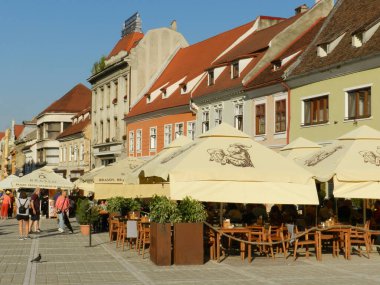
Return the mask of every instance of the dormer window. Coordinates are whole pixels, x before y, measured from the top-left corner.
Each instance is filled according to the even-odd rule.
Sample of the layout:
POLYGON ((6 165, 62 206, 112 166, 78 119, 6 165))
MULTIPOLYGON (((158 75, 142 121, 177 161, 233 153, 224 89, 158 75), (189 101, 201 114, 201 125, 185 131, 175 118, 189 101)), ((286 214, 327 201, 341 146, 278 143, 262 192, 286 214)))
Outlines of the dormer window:
POLYGON ((239 62, 234 62, 233 64, 232 62, 231 69, 231 77, 232 79, 240 77, 239 76, 239 62))
POLYGON ((186 83, 182 83, 180 84, 181 90, 181 94, 185 94, 187 91, 187 84, 186 83))
POLYGON ((162 93, 162 97, 163 99, 167 98, 167 92, 166 88, 161 88, 163 89, 160 89, 162 93))
POLYGON ((318 45, 317 50, 317 54, 319 57, 323 57, 327 56, 327 52, 328 54, 327 49, 328 45, 329 44, 326 43, 318 45))
POLYGON ((149 93, 145 94, 145 96, 148 104, 149 103, 151 102, 151 95, 152 94, 149 93))
POLYGON ((214 85, 215 81, 214 83, 214 70, 209 70, 208 73, 208 86, 210 86, 214 85))
POLYGON ((355 34, 352 37, 352 46, 357 47, 357 48, 362 46, 363 44, 363 33, 361 32, 359 32, 355 34))
POLYGON ((272 69, 273 71, 277 71, 277 70, 281 69, 282 63, 282 61, 280 60, 276 60, 272 62, 272 69))

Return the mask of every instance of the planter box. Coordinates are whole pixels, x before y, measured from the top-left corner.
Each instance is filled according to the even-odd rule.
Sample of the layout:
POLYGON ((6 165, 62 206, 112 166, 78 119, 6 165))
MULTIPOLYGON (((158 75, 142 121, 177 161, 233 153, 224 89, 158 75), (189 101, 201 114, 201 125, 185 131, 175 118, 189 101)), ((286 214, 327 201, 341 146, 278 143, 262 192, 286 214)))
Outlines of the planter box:
POLYGON ((89 236, 91 228, 90 229, 90 225, 80 225, 81 234, 85 236, 89 236))
POLYGON ((199 265, 204 264, 204 252, 203 223, 178 223, 174 225, 174 264, 179 265, 199 265))
POLYGON ((164 224, 160 224, 152 222, 150 226, 150 239, 151 237, 150 246, 150 257, 151 261, 157 265, 164 266, 170 266, 172 263, 172 254, 171 231, 171 224, 169 223, 164 224))

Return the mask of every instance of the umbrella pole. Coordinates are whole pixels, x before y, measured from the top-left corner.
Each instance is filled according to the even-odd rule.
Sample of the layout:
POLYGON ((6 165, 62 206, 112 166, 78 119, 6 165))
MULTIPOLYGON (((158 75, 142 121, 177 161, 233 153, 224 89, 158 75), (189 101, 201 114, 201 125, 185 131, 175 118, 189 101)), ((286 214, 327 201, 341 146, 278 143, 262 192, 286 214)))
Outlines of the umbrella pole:
POLYGON ((219 211, 220 217, 219 216, 220 220, 220 226, 224 225, 223 224, 223 203, 220 203, 220 207, 219 211))
POLYGON ((365 199, 363 199, 363 224, 367 223, 366 222, 366 214, 367 200, 365 199))

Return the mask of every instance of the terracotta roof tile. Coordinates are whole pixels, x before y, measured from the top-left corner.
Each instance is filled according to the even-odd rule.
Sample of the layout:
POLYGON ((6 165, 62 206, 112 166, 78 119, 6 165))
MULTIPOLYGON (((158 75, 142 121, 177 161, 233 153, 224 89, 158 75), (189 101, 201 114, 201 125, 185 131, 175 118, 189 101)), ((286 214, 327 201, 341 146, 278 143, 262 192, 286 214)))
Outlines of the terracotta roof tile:
POLYGON ((336 64, 340 64, 354 59, 375 54, 379 54, 380 50, 380 27, 375 33, 370 40, 358 48, 352 46, 351 39, 352 34, 357 31, 368 27, 371 23, 375 23, 380 17, 380 9, 379 0, 341 0, 335 6, 326 20, 319 35, 304 54, 301 61, 291 74, 291 76, 299 75, 323 69, 336 64), (324 57, 317 56, 317 45, 323 43, 327 43, 332 41, 339 37, 339 36, 345 33, 343 38, 331 53, 324 57))
POLYGON ((23 130, 24 130, 25 126, 23 125, 15 125, 14 128, 15 139, 18 139, 23 130))
POLYGON ((39 115, 46 113, 61 113, 59 112, 76 113, 82 111, 82 110, 91 106, 91 90, 82 84, 78 84, 62 97, 53 103, 43 111, 39 115))
POLYGON ((89 125, 91 121, 89 117, 87 117, 87 118, 79 122, 80 123, 73 124, 64 130, 57 138, 58 139, 59 139, 72 135, 79 133, 80 133, 89 125))
POLYGON ((0 140, 5 136, 5 132, 0 132, 0 140))
MULTIPOLYGON (((184 81, 188 82, 200 75, 212 64, 212 61, 226 49, 238 38, 252 27, 255 21, 253 21, 244 25, 220 34, 200 42, 179 50, 158 79, 157 79, 148 92, 151 93, 165 85, 169 86, 174 83, 178 82, 185 77, 184 81)), ((133 107, 127 116, 130 117, 163 109, 168 108, 185 105, 189 104, 190 92, 182 95, 179 86, 167 99, 162 99, 162 95, 157 97, 151 103, 147 103, 145 97, 141 98, 133 107)))
POLYGON ((301 35, 292 43, 280 52, 280 53, 274 61, 278 60, 280 61, 290 56, 295 55, 295 56, 279 69, 274 72, 272 63, 267 65, 265 69, 249 82, 244 86, 249 89, 254 88, 258 88, 273 84, 282 80, 282 77, 287 68, 293 63, 300 57, 307 47, 313 40, 320 29, 325 19, 319 19, 317 22, 301 35))
POLYGON ((110 58, 113 56, 117 55, 120 51, 125 51, 130 52, 131 49, 134 48, 143 37, 144 35, 143 33, 135 32, 129 34, 128 35, 121 38, 115 46, 110 53, 107 58, 109 59, 110 58))

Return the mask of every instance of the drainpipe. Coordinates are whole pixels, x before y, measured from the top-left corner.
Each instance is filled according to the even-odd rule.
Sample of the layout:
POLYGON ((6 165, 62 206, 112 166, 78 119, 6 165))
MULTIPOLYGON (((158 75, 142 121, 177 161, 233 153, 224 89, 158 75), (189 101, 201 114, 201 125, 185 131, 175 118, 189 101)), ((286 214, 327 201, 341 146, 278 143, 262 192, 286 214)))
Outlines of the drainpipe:
POLYGON ((286 133, 287 137, 286 139, 288 145, 290 140, 289 137, 290 130, 291 114, 290 104, 291 100, 291 90, 289 86, 288 86, 286 82, 282 81, 281 83, 283 87, 287 90, 288 95, 287 102, 287 110, 288 108, 287 115, 287 128, 286 133))

